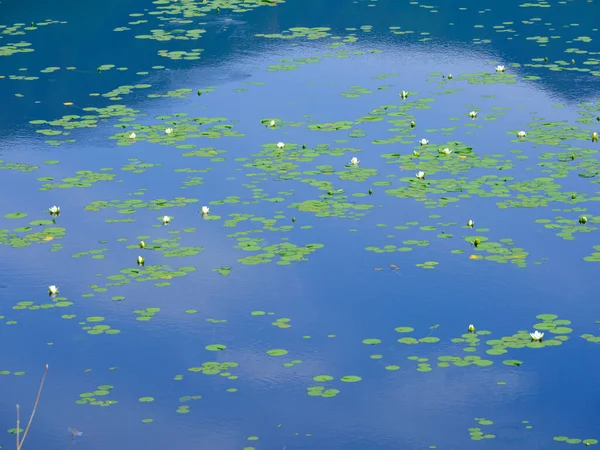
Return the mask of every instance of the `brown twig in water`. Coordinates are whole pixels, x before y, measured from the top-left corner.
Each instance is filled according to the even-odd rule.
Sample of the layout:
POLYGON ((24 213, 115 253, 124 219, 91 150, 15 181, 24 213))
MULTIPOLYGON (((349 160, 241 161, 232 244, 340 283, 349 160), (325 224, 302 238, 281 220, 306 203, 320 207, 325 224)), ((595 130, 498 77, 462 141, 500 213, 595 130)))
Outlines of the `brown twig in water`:
MULTIPOLYGON (((40 385, 33 409, 31 414, 26 428, 24 432, 23 437, 20 442, 17 440, 17 450, 21 450, 24 441, 27 435, 37 408, 43 387, 46 375, 48 371, 48 364, 46 364, 42 377, 40 385)), ((19 427, 17 424, 17 431, 19 427)))

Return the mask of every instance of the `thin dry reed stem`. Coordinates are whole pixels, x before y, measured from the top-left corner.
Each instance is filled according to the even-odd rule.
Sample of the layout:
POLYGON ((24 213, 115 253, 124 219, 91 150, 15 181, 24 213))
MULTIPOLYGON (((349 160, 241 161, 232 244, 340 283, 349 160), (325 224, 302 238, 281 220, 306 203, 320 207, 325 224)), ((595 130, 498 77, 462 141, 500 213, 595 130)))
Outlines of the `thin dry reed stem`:
MULTIPOLYGON (((23 437, 20 441, 20 443, 17 439, 17 450, 21 450, 24 441, 28 433, 39 402, 40 397, 42 392, 43 386, 48 369, 48 364, 46 364, 42 377, 41 381, 32 412, 29 419, 27 426, 24 432, 23 437)), ((19 425, 17 425, 17 430, 19 429, 19 425)), ((17 408, 18 411, 18 405, 17 408)))

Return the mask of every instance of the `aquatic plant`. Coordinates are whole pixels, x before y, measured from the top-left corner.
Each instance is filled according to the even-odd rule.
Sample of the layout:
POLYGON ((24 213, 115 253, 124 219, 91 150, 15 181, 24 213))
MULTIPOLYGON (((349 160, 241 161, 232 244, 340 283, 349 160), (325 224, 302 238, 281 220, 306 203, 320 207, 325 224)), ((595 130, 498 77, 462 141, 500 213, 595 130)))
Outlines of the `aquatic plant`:
POLYGON ((541 342, 544 335, 544 333, 537 330, 533 331, 535 332, 530 333, 530 334, 532 341, 539 341, 541 342))
POLYGON ((20 427, 20 407, 18 403, 16 406, 16 411, 17 415, 16 420, 16 428, 15 432, 16 436, 16 450, 21 450, 21 449, 28 434, 40 399, 43 388, 44 383, 49 367, 46 363, 41 379, 37 395, 35 399, 34 405, 22 437, 20 439, 20 432, 22 431, 20 427))

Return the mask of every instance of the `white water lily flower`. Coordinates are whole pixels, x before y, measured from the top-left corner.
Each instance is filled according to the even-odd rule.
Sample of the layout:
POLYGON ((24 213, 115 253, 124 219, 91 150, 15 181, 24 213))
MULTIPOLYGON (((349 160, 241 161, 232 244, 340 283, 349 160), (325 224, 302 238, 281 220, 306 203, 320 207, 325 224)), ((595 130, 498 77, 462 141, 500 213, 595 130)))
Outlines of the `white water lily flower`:
POLYGON ((274 127, 275 125, 275 120, 271 120, 269 124, 270 127, 274 127))
POLYGON ((469 114, 469 115, 472 119, 476 118, 478 113, 476 112, 478 111, 471 111, 469 114))
POLYGON ((165 215, 162 219, 163 224, 165 224, 165 225, 169 223, 170 223, 171 219, 170 217, 165 215))
POLYGON ((505 72, 505 66, 503 65, 500 65, 496 66, 495 70, 497 71, 495 72, 505 72))
POLYGON ((467 225, 470 229, 471 228, 474 226, 474 222, 473 220, 469 220, 467 223, 467 225))
POLYGON ((426 174, 422 171, 420 171, 416 173, 416 177, 419 179, 424 179, 425 175, 426 174))
POLYGON ((278 142, 277 144, 277 148, 279 149, 283 149, 285 147, 285 143, 282 142, 278 142))
POLYGON ((350 161, 350 164, 354 166, 358 166, 360 162, 357 157, 352 157, 350 161))
POLYGON ((49 211, 51 215, 59 215, 60 213, 60 207, 54 206, 53 206, 49 208, 49 211))
POLYGON ((137 259, 137 264, 140 266, 144 265, 145 260, 144 259, 142 256, 138 256, 137 259))
POLYGON ((53 285, 52 285, 48 287, 48 288, 50 295, 55 296, 57 295, 59 291, 57 286, 53 285))
POLYGON ((598 142, 599 136, 600 135, 596 132, 593 132, 591 138, 592 136, 592 142, 598 142))
POLYGON ((206 215, 209 214, 210 210, 210 208, 206 206, 202 206, 201 211, 202 215, 206 215))
POLYGON ((517 134, 518 137, 522 139, 523 138, 528 134, 524 131, 519 131, 517 134))
POLYGON ((441 150, 441 154, 442 153, 446 155, 450 155, 452 152, 452 150, 448 148, 445 148, 441 150))
POLYGON ((403 90, 400 95, 402 99, 406 99, 408 96, 408 92, 403 90))
POLYGON ((424 138, 419 141, 420 145, 426 145, 430 142, 426 139, 424 138))
POLYGON ((168 128, 165 129, 165 134, 169 135, 173 133, 173 128, 168 127, 168 128))
POLYGON ((129 135, 129 138, 133 140, 136 139, 136 134, 137 133, 133 132, 129 135))
POLYGON ((532 333, 530 333, 531 338, 535 341, 541 341, 544 335, 544 333, 542 333, 537 330, 536 330, 532 333))
POLYGON ((470 324, 468 327, 468 329, 469 333, 473 333, 475 330, 475 328, 473 324, 470 324))

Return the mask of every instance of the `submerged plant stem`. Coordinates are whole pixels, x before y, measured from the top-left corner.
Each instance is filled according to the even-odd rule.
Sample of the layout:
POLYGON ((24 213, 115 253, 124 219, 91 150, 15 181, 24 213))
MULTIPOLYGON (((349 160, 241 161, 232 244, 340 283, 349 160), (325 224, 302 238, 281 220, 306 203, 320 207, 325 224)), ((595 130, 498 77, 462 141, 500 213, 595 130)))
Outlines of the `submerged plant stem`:
POLYGON ((17 450, 19 449, 19 441, 20 431, 19 433, 20 425, 20 411, 19 404, 16 404, 16 416, 17 414, 16 421, 16 446, 17 450))

